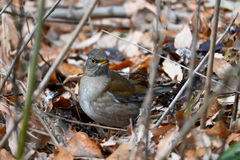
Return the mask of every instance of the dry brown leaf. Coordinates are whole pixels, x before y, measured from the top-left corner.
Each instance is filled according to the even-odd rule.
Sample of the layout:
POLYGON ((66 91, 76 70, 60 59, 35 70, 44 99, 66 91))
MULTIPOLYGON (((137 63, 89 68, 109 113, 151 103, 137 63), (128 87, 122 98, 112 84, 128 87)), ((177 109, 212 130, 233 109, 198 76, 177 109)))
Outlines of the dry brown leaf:
POLYGON ((63 108, 67 108, 71 107, 71 103, 69 99, 65 98, 62 96, 59 97, 52 102, 53 108, 60 108, 58 107, 63 108))
POLYGON ((173 141, 172 141, 174 138, 178 133, 179 128, 177 127, 173 127, 175 128, 171 128, 163 137, 163 138, 160 139, 159 142, 156 153, 157 153, 156 157, 154 158, 158 159, 162 159, 162 157, 165 152, 165 151, 169 149, 169 147, 171 147, 173 141))
POLYGON ((194 150, 188 149, 190 150, 186 150, 184 154, 186 157, 184 158, 191 159, 195 159, 197 157, 197 153, 196 150, 194 150))
POLYGON ((14 160, 16 159, 12 157, 12 156, 8 151, 3 148, 0 150, 0 159, 3 160, 14 160))
MULTIPOLYGON (((18 148, 18 137, 20 129, 18 127, 16 130, 12 132, 10 137, 8 139, 8 144, 10 148, 11 152, 14 156, 16 156, 18 148)), ((6 133, 8 134, 9 131, 10 133, 10 129, 15 125, 15 121, 12 117, 7 114, 6 115, 6 133)))
POLYGON ((145 48, 150 49, 148 50, 153 50, 154 45, 153 38, 153 34, 155 33, 151 32, 145 32, 141 38, 140 41, 140 45, 144 47, 145 48))
MULTIPOLYGON (((119 51, 123 53, 128 57, 139 56, 141 53, 138 47, 129 43, 130 42, 123 42, 123 40, 121 46, 119 43, 119 51)), ((129 33, 128 37, 126 37, 127 40, 135 44, 139 44, 140 42, 140 40, 143 35, 143 33, 139 31, 136 30, 136 31, 129 33)))
POLYGON ((208 129, 205 130, 210 134, 218 135, 219 137, 223 138, 227 138, 229 136, 230 132, 225 123, 224 120, 220 120, 222 121, 218 121, 213 127, 214 128, 208 129))
POLYGON ((227 140, 227 144, 231 145, 232 144, 236 142, 239 142, 240 140, 240 133, 231 133, 228 138, 227 140))
POLYGON ((61 73, 66 77, 71 75, 75 75, 83 73, 83 69, 78 68, 73 65, 70 64, 65 62, 62 62, 59 66, 58 68, 61 73))
POLYGON ((192 34, 190 29, 188 25, 186 24, 185 24, 181 32, 176 35, 174 42, 174 46, 177 48, 186 48, 184 47, 190 48, 192 41, 192 34))
MULTIPOLYGON (((11 15, 4 13, 2 16, 2 26, 0 30, 1 37, 3 37, 1 40, 1 45, 0 43, 1 48, 0 57, 3 61, 8 67, 11 65, 12 62, 11 55, 12 57, 11 53, 16 49, 17 49, 19 42, 19 37, 20 39, 19 33, 18 33, 14 23, 13 18, 11 15)), ((19 69, 18 67, 17 69, 19 69)))
POLYGON ((183 77, 182 69, 181 69, 180 65, 178 65, 166 59, 167 60, 164 60, 162 69, 163 69, 166 74, 173 80, 176 80, 181 81, 183 77))
POLYGON ((49 61, 57 58, 62 49, 60 48, 54 47, 50 47, 47 45, 41 44, 41 48, 40 52, 45 61, 49 61))
POLYGON ((154 126, 150 128, 150 129, 152 133, 154 138, 156 138, 158 140, 160 136, 162 136, 171 129, 177 125, 168 124, 167 125, 161 126, 157 128, 154 126))
POLYGON ((219 75, 217 76, 222 79, 226 78, 224 76, 224 74, 227 74, 225 73, 233 67, 225 60, 221 58, 214 58, 213 72, 217 74, 215 75, 219 75))
POLYGON ((79 132, 74 135, 74 136, 68 143, 66 147, 67 150, 75 157, 96 157, 100 158, 103 157, 103 156, 100 149, 99 148, 92 140, 90 140, 86 133, 82 132, 79 132))
POLYGON ((130 148, 131 144, 129 143, 123 143, 117 148, 118 149, 114 151, 110 156, 105 159, 108 160, 117 160, 115 159, 127 160, 129 158, 130 150, 131 152, 130 148))
POLYGON ((151 61, 152 56, 148 56, 144 58, 142 62, 132 68, 132 71, 137 72, 139 72, 147 74, 149 73, 149 65, 151 61))
POLYGON ((51 157, 51 160, 73 160, 73 156, 71 154, 67 149, 62 146, 59 146, 59 150, 58 152, 55 148, 54 151, 53 149, 54 155, 55 156, 51 157))
POLYGON ((212 103, 214 104, 212 104, 208 107, 207 114, 207 119, 211 118, 213 115, 214 115, 220 110, 221 104, 219 104, 218 100, 216 100, 212 103))
POLYGON ((126 60, 124 61, 119 64, 111 63, 109 66, 110 69, 113 70, 122 70, 123 68, 130 67, 132 66, 133 62, 129 60, 126 60))
POLYGON ((182 128, 182 127, 185 121, 185 113, 182 111, 178 111, 180 112, 177 112, 175 116, 176 117, 177 125, 180 127, 178 128, 182 128))

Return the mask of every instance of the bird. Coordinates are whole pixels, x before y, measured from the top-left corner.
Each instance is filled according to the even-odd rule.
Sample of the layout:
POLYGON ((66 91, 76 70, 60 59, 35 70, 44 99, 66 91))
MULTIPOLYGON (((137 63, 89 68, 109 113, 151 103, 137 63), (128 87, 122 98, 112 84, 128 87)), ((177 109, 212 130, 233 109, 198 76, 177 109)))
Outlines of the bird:
POLYGON ((89 54, 84 68, 84 72, 80 80, 78 97, 82 110, 93 120, 98 123, 109 126, 114 127, 124 127, 130 124, 130 119, 134 120, 138 117, 140 110, 141 103, 133 100, 137 90, 133 83, 123 76, 117 72, 110 69, 109 66, 109 60, 107 54, 103 50, 99 49, 93 49, 89 54))

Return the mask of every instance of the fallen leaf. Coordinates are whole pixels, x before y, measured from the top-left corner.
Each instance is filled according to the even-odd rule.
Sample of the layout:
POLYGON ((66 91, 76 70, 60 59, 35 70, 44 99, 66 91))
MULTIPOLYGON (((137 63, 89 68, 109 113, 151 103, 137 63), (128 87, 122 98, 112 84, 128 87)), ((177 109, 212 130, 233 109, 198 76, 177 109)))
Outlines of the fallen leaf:
POLYGON ((166 133, 171 129, 177 125, 168 124, 166 125, 164 125, 157 128, 155 127, 150 128, 151 131, 153 135, 153 137, 156 137, 156 139, 159 139, 159 137, 165 135, 165 133, 166 133))
POLYGON ((162 69, 163 69, 166 74, 173 80, 176 80, 181 81, 183 77, 183 75, 182 71, 181 66, 174 63, 166 59, 167 60, 164 60, 162 69))
POLYGON ((206 131, 210 134, 216 135, 222 138, 228 138, 228 137, 230 133, 230 132, 225 123, 223 120, 219 121, 210 129, 206 131))
POLYGON ((65 62, 62 62, 59 66, 58 68, 61 73, 62 74, 66 77, 71 75, 75 75, 83 73, 83 69, 78 68, 73 65, 70 64, 65 62))
MULTIPOLYGON (((13 131, 8 139, 8 144, 10 148, 11 152, 14 156, 16 156, 18 148, 18 137, 20 129, 18 127, 17 129, 13 131)), ((15 121, 12 117, 7 114, 6 115, 6 134, 8 134, 9 133, 11 128, 15 125, 15 121)))
POLYGON ((73 156, 71 154, 67 149, 62 146, 59 146, 59 151, 56 150, 58 149, 54 149, 53 151, 54 155, 55 156, 51 157, 51 160, 73 160, 73 156))
POLYGON ((214 104, 209 105, 207 112, 207 119, 211 118, 213 115, 214 115, 220 110, 221 106, 221 104, 217 101, 219 100, 216 100, 212 103, 214 104))
POLYGON ((157 152, 156 150, 157 155, 156 155, 155 159, 162 159, 163 154, 169 149, 170 146, 171 148, 173 141, 172 141, 178 134, 178 132, 179 128, 177 127, 173 127, 175 128, 171 128, 159 141, 159 143, 157 147, 157 152))
POLYGON ((82 132, 77 132, 74 136, 68 143, 66 147, 67 150, 75 157, 92 157, 99 158, 103 157, 103 156, 100 149, 99 148, 92 140, 90 140, 86 133, 82 132))
POLYGON ((232 66, 225 60, 221 58, 222 59, 218 58, 214 58, 213 70, 214 74, 215 72, 217 76, 218 75, 219 78, 224 79, 225 77, 226 72, 232 68, 232 66))
POLYGON ((149 67, 152 57, 153 56, 148 56, 144 58, 141 63, 140 63, 132 68, 132 71, 135 72, 140 72, 146 74, 150 73, 149 72, 149 67))
POLYGON ((130 67, 132 66, 133 62, 129 60, 126 60, 124 61, 119 64, 111 63, 109 66, 110 69, 113 70, 122 70, 123 68, 130 67))
MULTIPOLYGON (((127 57, 139 56, 141 53, 138 47, 129 43, 130 42, 123 42, 123 40, 121 45, 119 45, 119 51, 124 53, 127 57)), ((125 39, 131 42, 131 43, 138 44, 140 43, 140 40, 143 35, 143 33, 139 31, 136 30, 136 31, 129 33, 129 34, 125 39)))
POLYGON ((227 140, 227 144, 231 145, 232 144, 236 142, 239 142, 240 140, 240 133, 231 133, 228 138, 227 140))
POLYGON ((53 108, 60 108, 58 107, 63 108, 67 108, 71 107, 71 103, 69 99, 67 98, 63 98, 65 97, 61 96, 59 97, 52 102, 53 106, 53 108))
POLYGON ((174 46, 177 48, 186 48, 184 47, 190 48, 192 41, 192 34, 190 30, 189 25, 185 24, 183 28, 180 33, 177 34, 174 41, 174 46))
POLYGON ((129 143, 123 143, 117 148, 118 149, 114 151, 110 156, 105 159, 108 160, 116 160, 118 159, 121 160, 119 159, 123 160, 127 160, 129 157, 130 152, 131 150, 130 151, 131 144, 129 143))
POLYGON ((12 156, 8 151, 3 148, 0 150, 0 159, 3 160, 14 160, 16 159, 12 157, 12 156))
POLYGON ((177 126, 178 124, 179 128, 183 128, 182 127, 185 121, 186 116, 184 112, 182 111, 178 111, 180 112, 177 112, 175 116, 176 118, 177 126))

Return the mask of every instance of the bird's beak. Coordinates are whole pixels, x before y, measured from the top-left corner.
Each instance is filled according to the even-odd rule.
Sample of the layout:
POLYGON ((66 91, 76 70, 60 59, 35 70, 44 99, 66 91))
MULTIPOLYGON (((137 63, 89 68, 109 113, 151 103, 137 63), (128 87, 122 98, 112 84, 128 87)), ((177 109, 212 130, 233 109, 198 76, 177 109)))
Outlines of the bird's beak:
POLYGON ((101 64, 105 64, 109 62, 109 60, 105 60, 100 62, 101 64))

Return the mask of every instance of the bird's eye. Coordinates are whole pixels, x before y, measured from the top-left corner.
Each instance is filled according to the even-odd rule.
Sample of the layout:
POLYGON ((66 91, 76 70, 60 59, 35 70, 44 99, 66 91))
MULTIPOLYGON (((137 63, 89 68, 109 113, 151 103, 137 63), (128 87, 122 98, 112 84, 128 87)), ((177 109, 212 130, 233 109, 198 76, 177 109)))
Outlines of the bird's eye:
POLYGON ((91 62, 94 63, 96 63, 96 60, 93 58, 91 58, 91 62))

